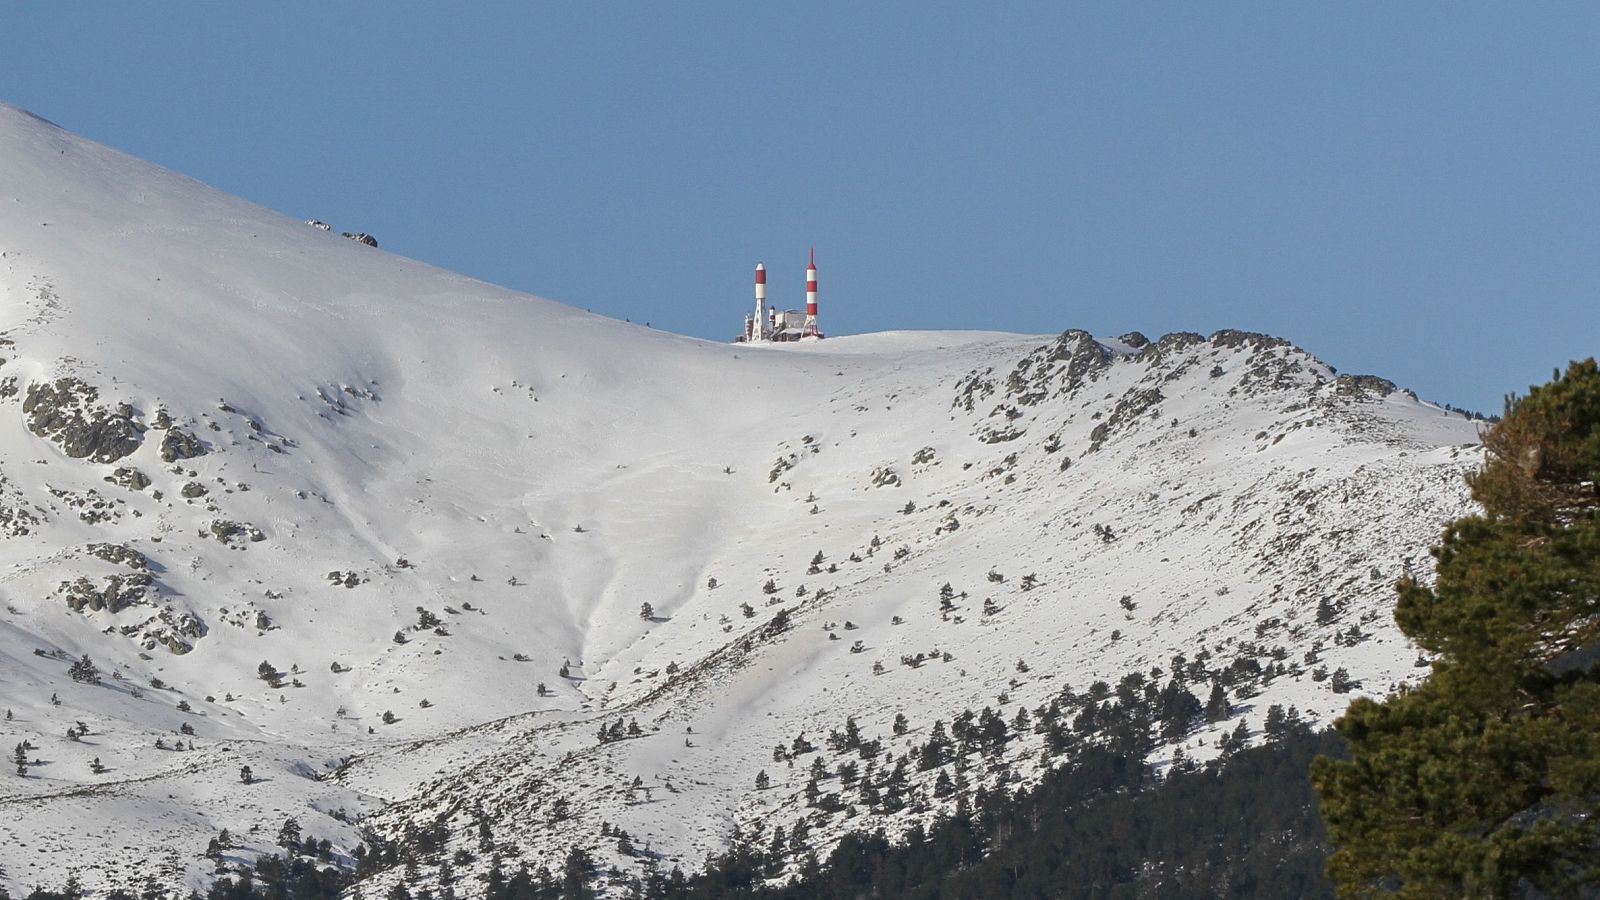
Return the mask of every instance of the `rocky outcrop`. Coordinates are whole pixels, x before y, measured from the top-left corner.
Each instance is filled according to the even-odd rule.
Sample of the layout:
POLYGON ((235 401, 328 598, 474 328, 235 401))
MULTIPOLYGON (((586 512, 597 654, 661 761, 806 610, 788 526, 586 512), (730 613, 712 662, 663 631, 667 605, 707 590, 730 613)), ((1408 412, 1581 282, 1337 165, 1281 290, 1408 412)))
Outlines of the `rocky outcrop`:
POLYGON ((343 236, 357 242, 374 248, 378 247, 378 243, 374 237, 366 233, 358 233, 342 232, 343 236))
POLYGON ((1096 453, 1113 433, 1132 427, 1140 418, 1157 415, 1160 403, 1166 398, 1158 388, 1142 389, 1137 387, 1125 393, 1118 401, 1110 416, 1094 428, 1090 433, 1091 444, 1087 452, 1096 453))
POLYGON ((189 459, 205 455, 207 451, 203 443, 192 434, 173 426, 164 436, 159 447, 161 460, 169 463, 182 459, 189 459))
POLYGON ((146 603, 148 595, 154 590, 154 579, 148 572, 138 571, 125 574, 106 575, 99 583, 82 576, 71 582, 62 582, 58 589, 68 607, 75 611, 106 611, 115 614, 131 606, 146 603))
POLYGON ((98 404, 99 389, 78 378, 69 376, 47 383, 30 383, 23 405, 27 426, 33 434, 56 443, 67 456, 102 463, 114 462, 136 451, 143 441, 143 428, 134 421, 132 408, 122 403, 114 409, 98 404))
POLYGON ((229 520, 215 520, 209 525, 208 534, 203 532, 202 536, 210 536, 226 546, 241 546, 246 542, 259 542, 265 540, 265 535, 253 525, 229 520))
POLYGON ((869 486, 874 487, 899 486, 901 483, 901 479, 893 468, 885 466, 873 469, 869 477, 869 486))
POLYGON ((119 466, 110 475, 106 476, 104 480, 115 485, 134 491, 141 491, 150 486, 151 480, 138 469, 133 467, 119 466))
POLYGON ((1334 390, 1338 395, 1361 398, 1375 397, 1385 398, 1399 389, 1392 381, 1373 375, 1347 375, 1337 376, 1334 381, 1334 390))
POLYGON ((119 632, 138 641, 146 651, 162 648, 175 655, 182 655, 192 651, 195 641, 208 633, 205 624, 192 613, 178 611, 169 604, 151 617, 139 623, 122 627, 119 632))
POLYGON ((1162 336, 1156 341, 1141 348, 1138 358, 1140 361, 1152 366, 1161 364, 1180 353, 1206 343, 1206 338, 1198 333, 1190 332, 1174 332, 1162 336))
POLYGON ((147 571, 150 563, 144 554, 125 544, 119 544, 99 542, 90 544, 84 549, 88 554, 105 561, 139 571, 147 571))
POLYGON ((1210 343, 1219 348, 1245 348, 1260 350, 1292 346, 1286 339, 1265 334, 1231 329, 1224 329, 1211 334, 1210 343))

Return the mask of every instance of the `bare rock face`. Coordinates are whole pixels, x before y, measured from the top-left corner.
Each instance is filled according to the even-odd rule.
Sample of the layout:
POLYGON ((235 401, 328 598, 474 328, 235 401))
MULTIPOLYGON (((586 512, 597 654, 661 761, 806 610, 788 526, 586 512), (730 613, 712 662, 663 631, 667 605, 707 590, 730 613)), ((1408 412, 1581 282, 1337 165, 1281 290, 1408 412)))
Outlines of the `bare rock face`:
POLYGON ((374 237, 366 233, 358 233, 342 232, 343 236, 357 242, 374 248, 378 247, 378 243, 374 237))
POLYGON ((160 455, 162 460, 169 463, 181 459, 188 459, 205 455, 207 451, 203 443, 192 434, 173 426, 165 434, 160 444, 160 455))
POLYGON ((133 420, 133 410, 124 403, 113 409, 97 403, 99 390, 77 377, 61 377, 52 382, 30 384, 22 406, 29 430, 36 435, 56 443, 67 456, 102 463, 114 462, 136 451, 143 441, 142 427, 133 420))

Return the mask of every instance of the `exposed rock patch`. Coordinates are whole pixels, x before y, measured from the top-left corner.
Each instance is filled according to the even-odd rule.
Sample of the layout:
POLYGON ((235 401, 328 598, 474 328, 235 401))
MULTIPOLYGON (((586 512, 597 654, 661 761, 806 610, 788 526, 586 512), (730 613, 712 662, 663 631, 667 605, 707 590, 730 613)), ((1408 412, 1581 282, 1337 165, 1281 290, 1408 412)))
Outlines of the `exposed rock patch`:
POLYGON ((78 378, 69 376, 47 383, 30 383, 22 407, 31 433, 57 444, 67 456, 102 463, 114 462, 136 451, 142 443, 142 429, 133 419, 133 410, 126 404, 120 404, 114 409, 98 404, 99 389, 78 378))
POLYGON ((138 571, 129 573, 104 576, 98 583, 86 577, 80 577, 73 582, 61 582, 58 591, 68 607, 75 611, 108 611, 115 614, 131 606, 145 603, 154 589, 154 579, 148 572, 138 571))
POLYGON ((179 428, 173 427, 168 429, 160 444, 160 456, 162 460, 169 463, 181 459, 189 459, 205 455, 207 451, 204 444, 193 435, 179 428))
POLYGON ((123 512, 118 506, 122 501, 111 501, 92 488, 84 491, 75 491, 53 487, 48 489, 51 495, 77 512, 80 520, 91 525, 119 519, 123 512))
POLYGON ((1130 427, 1142 417, 1155 414, 1159 405, 1165 398, 1159 388, 1137 389, 1130 390, 1121 397, 1111 415, 1093 429, 1090 436, 1091 444, 1087 452, 1092 453, 1098 451, 1111 434, 1130 427))
POLYGON ((1292 346, 1286 339, 1265 334, 1231 329, 1224 329, 1213 333, 1209 341, 1218 348, 1244 348, 1260 350, 1292 346))
POLYGON ((88 554, 95 557, 114 564, 123 565, 131 569, 142 571, 148 570, 149 565, 148 560, 144 554, 124 544, 118 544, 101 542, 89 544, 85 549, 88 554))
POLYGON ((1190 332, 1175 332, 1164 335, 1154 342, 1143 347, 1137 357, 1140 361, 1152 366, 1158 365, 1182 352, 1199 346, 1206 343, 1206 338, 1198 333, 1190 332))
POLYGON ((873 487, 898 486, 901 484, 901 479, 892 467, 875 467, 869 477, 869 485, 873 487))
POLYGON ((133 467, 122 466, 115 469, 110 476, 105 476, 104 480, 115 485, 134 491, 141 491, 151 485, 151 480, 138 469, 133 467))
POLYGON ((169 606, 161 610, 152 618, 133 626, 122 629, 123 634, 138 635, 145 650, 153 650, 160 646, 177 656, 185 654, 193 650, 193 642, 206 635, 206 628, 203 622, 191 613, 177 611, 169 606))
POLYGON ((1334 381, 1335 391, 1341 396, 1366 397, 1375 396, 1379 398, 1387 397, 1399 389, 1392 381, 1373 375, 1347 375, 1339 375, 1334 381))
POLYGON ((252 524, 220 519, 212 522, 206 532, 202 532, 202 536, 209 536, 227 546, 241 546, 247 542, 259 542, 265 539, 265 535, 252 524))

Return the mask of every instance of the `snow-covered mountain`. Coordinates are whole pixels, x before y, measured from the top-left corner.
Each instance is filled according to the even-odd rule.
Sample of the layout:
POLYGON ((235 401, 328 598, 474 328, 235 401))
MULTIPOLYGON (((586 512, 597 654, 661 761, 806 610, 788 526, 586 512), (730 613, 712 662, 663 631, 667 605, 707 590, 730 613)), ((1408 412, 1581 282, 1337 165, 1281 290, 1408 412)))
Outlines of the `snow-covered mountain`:
MULTIPOLYGON (((157 879, 203 887, 206 841, 228 828, 237 860, 270 849, 286 817, 347 855, 366 829, 390 837, 427 825, 472 852, 456 871, 482 870, 480 821, 506 858, 553 863, 575 842, 617 866, 639 865, 601 836, 603 822, 689 869, 741 829, 808 822, 813 847, 854 829, 933 815, 950 797, 895 812, 816 815, 803 796, 812 755, 782 760, 773 747, 822 742, 849 717, 896 755, 963 710, 1034 708, 1072 687, 1202 657, 1265 667, 1228 716, 1161 749, 1204 759, 1242 717, 1256 728, 1272 703, 1327 722, 1357 690, 1379 693, 1417 669, 1387 613, 1396 576, 1429 571, 1426 550, 1443 522, 1470 509, 1460 473, 1479 462, 1478 425, 1377 378, 1344 376, 1282 339, 1235 331, 1146 338, 893 332, 774 347, 720 345, 636 327, 441 271, 253 206, 0 104, 0 695, 8 772, 0 780, 0 885, 157 879)), ((1008 744, 1005 769, 972 778, 1027 783, 1044 763, 1037 734, 1008 744)))

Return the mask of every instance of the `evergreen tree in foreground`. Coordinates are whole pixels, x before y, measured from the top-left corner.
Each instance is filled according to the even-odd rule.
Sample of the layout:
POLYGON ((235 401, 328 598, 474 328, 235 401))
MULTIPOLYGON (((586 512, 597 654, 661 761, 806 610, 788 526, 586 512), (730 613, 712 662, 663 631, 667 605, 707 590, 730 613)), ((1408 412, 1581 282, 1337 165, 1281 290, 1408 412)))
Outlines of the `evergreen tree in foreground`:
POLYGON ((1344 897, 1393 892, 1401 896, 1572 896, 1600 891, 1600 832, 1593 815, 1600 797, 1600 502, 1600 370, 1590 358, 1508 405, 1504 420, 1486 434, 1487 462, 1468 482, 1484 513, 1452 522, 1434 550, 1439 578, 1431 590, 1405 578, 1398 586, 1397 624, 1435 659, 1430 677, 1417 688, 1401 689, 1382 701, 1356 700, 1336 725, 1353 754, 1347 763, 1319 758, 1312 771, 1333 844, 1328 873, 1344 897))

